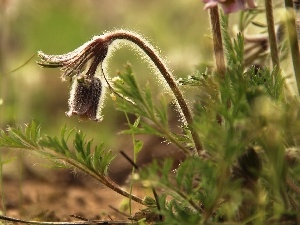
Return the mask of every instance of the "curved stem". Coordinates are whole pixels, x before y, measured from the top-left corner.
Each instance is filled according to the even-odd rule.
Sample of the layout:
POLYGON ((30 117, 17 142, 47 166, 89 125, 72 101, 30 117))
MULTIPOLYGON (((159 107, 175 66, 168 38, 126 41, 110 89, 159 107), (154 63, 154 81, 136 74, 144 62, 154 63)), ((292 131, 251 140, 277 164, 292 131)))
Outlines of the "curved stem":
POLYGON ((163 76, 165 80, 168 84, 172 91, 178 103, 190 130, 196 149, 199 155, 203 151, 203 147, 198 134, 193 126, 193 120, 192 115, 182 94, 179 88, 176 83, 176 82, 171 73, 158 55, 158 54, 148 42, 138 35, 132 32, 124 30, 118 30, 110 33, 106 33, 103 37, 106 41, 111 42, 118 40, 126 40, 131 42, 135 44, 145 52, 145 53, 152 61, 163 76))

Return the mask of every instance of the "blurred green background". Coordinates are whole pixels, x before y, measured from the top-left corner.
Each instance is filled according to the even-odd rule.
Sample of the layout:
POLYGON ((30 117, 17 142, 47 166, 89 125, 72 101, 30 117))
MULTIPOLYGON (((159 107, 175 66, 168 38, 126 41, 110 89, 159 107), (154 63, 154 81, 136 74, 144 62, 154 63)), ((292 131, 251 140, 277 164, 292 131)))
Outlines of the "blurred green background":
MULTIPOLYGON (((0 0, 0 10, 0 64, 1 84, 0 97, 2 102, 1 106, 0 123, 3 130, 7 125, 22 124, 26 123, 34 119, 41 123, 44 131, 50 135, 58 134, 60 127, 65 124, 71 127, 76 127, 83 130, 88 136, 97 137, 109 146, 113 143, 116 137, 112 134, 117 132, 124 116, 114 110, 114 103, 108 95, 103 113, 104 119, 101 123, 87 122, 79 122, 76 116, 70 118, 66 117, 69 83, 60 81, 60 71, 56 69, 42 69, 34 62, 38 59, 35 57, 24 66, 14 72, 8 73, 23 64, 39 50, 49 54, 59 54, 71 51, 90 39, 95 35, 99 35, 108 30, 119 28, 129 29, 141 33, 160 49, 163 56, 167 59, 169 66, 177 77, 189 76, 193 72, 200 61, 208 61, 212 59, 211 50, 211 44, 207 12, 203 11, 203 2, 196 0, 165 0, 161 1, 135 0, 103 0, 99 1, 93 0, 47 0, 0 0)), ((132 64, 134 72, 140 79, 151 80, 153 76, 151 71, 146 63, 140 60, 139 56, 130 49, 125 47, 117 51, 109 61, 110 77, 115 76, 117 70, 122 70, 124 65, 128 62, 132 64)))

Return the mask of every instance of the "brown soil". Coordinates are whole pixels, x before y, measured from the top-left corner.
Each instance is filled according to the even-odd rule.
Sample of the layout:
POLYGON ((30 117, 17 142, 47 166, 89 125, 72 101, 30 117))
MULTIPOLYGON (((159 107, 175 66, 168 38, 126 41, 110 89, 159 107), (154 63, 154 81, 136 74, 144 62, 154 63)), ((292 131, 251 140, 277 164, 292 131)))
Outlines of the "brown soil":
POLYGON ((35 219, 51 221, 74 220, 68 216, 71 215, 75 215, 82 216, 89 219, 109 219, 108 215, 112 217, 120 217, 121 215, 117 213, 108 206, 111 206, 118 208, 123 197, 106 188, 92 180, 87 178, 75 176, 68 171, 60 170, 47 174, 53 178, 48 179, 40 179, 36 177, 27 177, 23 180, 11 179, 5 176, 4 183, 4 188, 6 207, 6 215, 31 220, 35 219))

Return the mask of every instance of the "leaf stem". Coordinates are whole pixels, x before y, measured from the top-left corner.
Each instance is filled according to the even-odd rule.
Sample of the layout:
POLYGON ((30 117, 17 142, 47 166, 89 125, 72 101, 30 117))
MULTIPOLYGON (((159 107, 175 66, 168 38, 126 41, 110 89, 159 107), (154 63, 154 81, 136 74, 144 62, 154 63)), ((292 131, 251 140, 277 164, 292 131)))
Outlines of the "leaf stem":
MULTIPOLYGON (((131 160, 125 152, 121 151, 120 152, 125 159, 132 165, 135 170, 139 171, 139 168, 135 161, 131 160)), ((161 211, 161 208, 159 202, 159 198, 157 193, 154 187, 151 187, 152 192, 155 199, 158 211, 161 211)), ((163 220, 162 216, 160 213, 159 217, 161 221, 163 220)), ((133 169, 133 173, 134 175, 134 171, 133 169)))
MULTIPOLYGON (((136 196, 132 195, 128 192, 124 190, 111 180, 109 178, 94 171, 85 165, 67 156, 62 155, 58 153, 50 148, 46 148, 47 152, 51 152, 50 155, 56 159, 54 160, 61 160, 65 162, 73 167, 78 169, 83 172, 86 173, 94 178, 98 181, 112 190, 123 196, 127 198, 131 198, 134 201, 140 204, 145 205, 142 199, 136 196)), ((41 146, 35 149, 45 151, 45 149, 41 146)))
MULTIPOLYGON (((151 110, 147 104, 145 104, 145 106, 149 115, 151 116, 151 120, 152 120, 159 130, 159 132, 164 133, 167 139, 168 139, 175 145, 182 150, 185 154, 189 154, 189 152, 187 148, 186 148, 175 138, 173 136, 166 127, 161 125, 163 124, 159 122, 161 121, 158 121, 152 110, 151 110)), ((143 101, 145 102, 144 98, 143 101)))
POLYGON ((104 38, 109 42, 112 42, 116 40, 126 40, 131 42, 137 45, 141 49, 145 52, 145 53, 151 60, 160 72, 169 86, 173 93, 179 105, 183 115, 187 123, 192 136, 194 141, 195 147, 199 155, 203 150, 202 144, 199 136, 193 126, 193 120, 192 115, 184 98, 182 93, 179 88, 173 76, 163 61, 158 55, 158 54, 150 44, 140 36, 132 32, 124 30, 116 30, 116 31, 104 34, 104 38))
POLYGON ((144 203, 142 199, 122 189, 115 183, 107 177, 103 176, 101 176, 93 171, 89 169, 85 166, 84 165, 82 166, 75 161, 69 158, 63 158, 64 161, 86 173, 90 175, 103 184, 112 190, 127 198, 129 198, 138 203, 144 205, 144 203))

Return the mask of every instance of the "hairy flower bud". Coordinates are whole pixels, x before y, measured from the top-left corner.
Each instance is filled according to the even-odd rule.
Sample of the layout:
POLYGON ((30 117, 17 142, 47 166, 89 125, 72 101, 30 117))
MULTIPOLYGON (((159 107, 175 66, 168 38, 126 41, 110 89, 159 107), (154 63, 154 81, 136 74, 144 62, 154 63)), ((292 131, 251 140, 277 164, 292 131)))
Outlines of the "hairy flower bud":
POLYGON ((80 47, 69 53, 61 55, 47 55, 39 51, 38 54, 42 61, 37 63, 43 67, 53 68, 60 67, 63 73, 61 78, 71 77, 73 84, 70 92, 69 105, 69 111, 65 114, 69 116, 74 115, 78 115, 83 119, 88 119, 96 121, 102 120, 100 114, 103 92, 103 87, 100 78, 95 76, 97 71, 98 66, 102 66, 103 61, 107 55, 109 43, 110 42, 100 36, 96 36, 90 41, 84 44, 80 47))
POLYGON ((104 39, 100 36, 95 36, 91 41, 87 42, 78 48, 71 52, 61 55, 47 55, 40 51, 39 50, 38 55, 42 61, 37 63, 43 67, 53 68, 60 67, 63 73, 62 78, 65 79, 68 75, 68 77, 79 76, 82 74, 85 69, 87 69, 86 74, 89 79, 94 76, 97 68, 99 64, 103 62, 103 61, 107 55, 109 45, 108 41, 104 39), (90 62, 89 66, 90 67, 86 68, 88 62, 90 62))
POLYGON ((78 77, 73 83, 70 94, 69 102, 69 111, 65 113, 68 116, 75 115, 79 115, 81 119, 88 119, 92 120, 97 121, 101 120, 100 112, 101 96, 103 88, 102 87, 101 81, 98 77, 94 77, 88 80, 86 77, 78 77))

